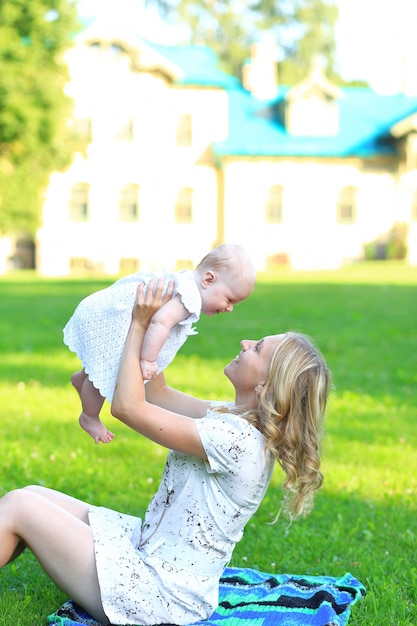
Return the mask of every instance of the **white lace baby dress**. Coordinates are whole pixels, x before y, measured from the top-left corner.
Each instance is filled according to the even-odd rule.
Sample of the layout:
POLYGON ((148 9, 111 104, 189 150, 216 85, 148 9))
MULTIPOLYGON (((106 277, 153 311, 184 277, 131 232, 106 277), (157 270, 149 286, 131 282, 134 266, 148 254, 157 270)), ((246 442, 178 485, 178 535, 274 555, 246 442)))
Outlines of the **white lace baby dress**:
POLYGON ((126 338, 130 325, 133 306, 135 301, 138 283, 143 282, 147 285, 152 278, 163 277, 167 285, 172 279, 175 283, 174 295, 179 293, 182 303, 191 314, 171 330, 168 338, 161 350, 158 359, 158 373, 166 368, 190 334, 196 334, 193 324, 200 318, 202 302, 193 271, 185 270, 177 273, 163 272, 157 274, 149 272, 138 272, 122 278, 109 287, 92 294, 80 302, 64 329, 64 342, 72 352, 76 353, 94 386, 99 390, 101 395, 111 402, 113 395, 120 360, 126 338))

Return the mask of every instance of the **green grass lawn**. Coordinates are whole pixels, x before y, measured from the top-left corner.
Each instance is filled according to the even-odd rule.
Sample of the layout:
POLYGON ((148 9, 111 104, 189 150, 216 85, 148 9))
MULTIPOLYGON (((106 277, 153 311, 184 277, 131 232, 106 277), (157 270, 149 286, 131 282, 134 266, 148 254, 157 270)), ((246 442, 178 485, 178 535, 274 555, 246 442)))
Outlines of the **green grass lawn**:
MULTIPOLYGON (((332 369, 334 386, 327 415, 323 465, 325 481, 311 516, 288 527, 284 520, 269 526, 281 503, 280 473, 277 467, 269 492, 234 553, 232 565, 283 573, 340 576, 349 571, 365 585, 368 596, 353 607, 349 626, 416 626, 417 614, 417 270, 403 265, 380 262, 353 266, 337 272, 297 273, 285 271, 260 277, 254 293, 231 314, 199 320, 199 334, 190 338, 166 373, 171 384, 205 398, 231 399, 233 389, 222 374, 224 365, 238 353, 240 338, 255 338, 290 329, 302 331, 315 338, 332 369)), ((79 403, 69 379, 79 360, 62 344, 62 328, 82 297, 111 283, 111 279, 41 279, 30 273, 17 273, 0 278, 0 495, 13 488, 33 483, 46 485, 98 504, 141 515, 159 480, 166 452, 116 422, 105 407, 102 420, 117 434, 112 444, 96 446, 78 424, 79 403)), ((47 618, 66 598, 48 579, 28 552, 0 573, 0 625, 45 626, 47 618)))

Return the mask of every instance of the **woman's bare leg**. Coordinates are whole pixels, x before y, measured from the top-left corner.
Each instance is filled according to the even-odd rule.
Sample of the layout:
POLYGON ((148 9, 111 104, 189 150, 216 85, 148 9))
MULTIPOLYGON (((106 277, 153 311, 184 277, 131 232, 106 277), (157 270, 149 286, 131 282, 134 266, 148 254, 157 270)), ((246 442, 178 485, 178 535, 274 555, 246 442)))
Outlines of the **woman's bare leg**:
POLYGON ((82 411, 79 417, 79 422, 81 426, 87 433, 91 435, 95 442, 109 443, 113 438, 115 434, 108 430, 99 418, 99 414, 104 402, 104 399, 88 378, 84 370, 82 370, 72 375, 71 382, 78 392, 82 403, 82 411))
POLYGON ((108 623, 102 607, 94 551, 93 538, 87 515, 89 505, 58 492, 39 487, 30 487, 10 492, 0 500, 0 567, 4 566, 19 554, 26 545, 30 549, 46 572, 58 587, 99 621, 108 623))
POLYGON ((40 495, 54 503, 58 506, 87 524, 89 524, 88 516, 89 504, 83 501, 59 491, 49 488, 37 485, 32 485, 22 488, 26 491, 31 491, 40 495))

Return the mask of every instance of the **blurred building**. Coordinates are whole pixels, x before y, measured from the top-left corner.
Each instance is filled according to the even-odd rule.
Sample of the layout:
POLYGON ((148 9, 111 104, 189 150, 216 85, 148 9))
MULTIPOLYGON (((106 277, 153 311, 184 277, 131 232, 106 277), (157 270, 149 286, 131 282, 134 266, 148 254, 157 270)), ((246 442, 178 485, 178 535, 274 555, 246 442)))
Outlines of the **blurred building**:
POLYGON ((259 271, 286 264, 295 269, 327 269, 365 258, 407 254, 410 262, 417 265, 417 95, 381 96, 366 88, 339 88, 328 81, 317 64, 301 84, 289 88, 279 84, 275 48, 267 43, 254 45, 240 81, 222 72, 212 51, 200 46, 163 46, 143 39, 118 26, 96 22, 79 36, 76 46, 67 54, 71 78, 68 91, 75 101, 74 131, 86 138, 86 152, 75 155, 72 165, 64 172, 52 174, 45 201, 42 224, 37 241, 37 270, 44 275, 63 275, 86 271, 124 274, 140 269, 193 267, 211 247, 223 241, 240 243, 249 250, 259 271))

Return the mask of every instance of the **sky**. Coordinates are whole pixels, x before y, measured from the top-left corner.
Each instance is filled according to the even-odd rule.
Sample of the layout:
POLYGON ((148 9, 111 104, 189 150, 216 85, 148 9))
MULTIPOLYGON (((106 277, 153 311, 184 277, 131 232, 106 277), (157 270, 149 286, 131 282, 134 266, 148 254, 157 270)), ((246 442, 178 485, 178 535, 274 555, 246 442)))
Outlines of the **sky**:
POLYGON ((338 59, 340 73, 345 80, 358 78, 367 80, 373 89, 381 93, 394 93, 400 91, 402 87, 404 56, 407 56, 410 69, 417 82, 417 38, 416 34, 417 14, 417 0, 338 0, 339 10, 339 19, 336 29, 338 59))
MULTIPOLYGON (((367 81, 375 91, 385 94, 398 93, 402 89, 404 82, 404 58, 408 59, 408 67, 413 69, 415 94, 417 91, 417 37, 416 33, 417 15, 417 0, 337 0, 339 11, 339 18, 336 28, 337 56, 338 70, 343 79, 348 80, 361 79, 367 81)), ((81 16, 107 16, 120 18, 123 14, 128 16, 129 24, 137 23, 141 34, 160 43, 175 43, 179 36, 169 27, 161 24, 155 12, 144 11, 141 0, 78 0, 79 12, 81 16)))

